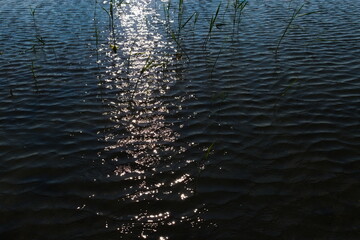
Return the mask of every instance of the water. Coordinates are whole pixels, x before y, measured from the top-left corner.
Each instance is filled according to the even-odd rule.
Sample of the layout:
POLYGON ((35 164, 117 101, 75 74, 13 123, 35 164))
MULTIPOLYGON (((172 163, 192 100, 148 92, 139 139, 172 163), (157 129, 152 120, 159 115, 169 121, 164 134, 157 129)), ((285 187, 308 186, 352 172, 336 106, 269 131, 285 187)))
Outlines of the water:
POLYGON ((88 0, 52 2, 42 0, 17 2, 5 0, 0 8, 0 174, 0 237, 7 239, 138 239, 360 239, 359 147, 360 143, 360 83, 358 77, 360 66, 360 27, 357 1, 322 1, 306 2, 300 13, 315 13, 296 18, 279 46, 278 55, 274 54, 275 48, 294 10, 302 6, 303 1, 250 1, 234 25, 232 6, 223 1, 210 39, 206 42, 211 17, 215 14, 219 1, 185 1, 181 27, 194 12, 200 13, 196 22, 194 15, 178 34, 178 2, 174 1, 169 9, 170 18, 168 23, 164 9, 168 1, 130 1, 114 9, 113 25, 109 25, 110 3, 88 0))

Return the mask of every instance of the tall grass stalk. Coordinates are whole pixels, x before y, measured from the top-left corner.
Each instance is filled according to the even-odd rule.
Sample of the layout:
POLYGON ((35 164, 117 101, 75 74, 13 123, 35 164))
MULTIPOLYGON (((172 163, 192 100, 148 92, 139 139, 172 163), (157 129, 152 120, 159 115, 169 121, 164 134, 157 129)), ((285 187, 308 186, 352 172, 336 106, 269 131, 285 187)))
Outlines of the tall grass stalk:
MULTIPOLYGON (((239 17, 241 16, 243 11, 246 6, 247 6, 248 2, 247 0, 236 0, 233 2, 234 14, 233 24, 235 27, 236 22, 238 18, 239 17)), ((238 24, 240 21, 239 19, 238 24)))
POLYGON ((195 16, 196 12, 194 12, 191 16, 186 19, 184 23, 183 22, 184 18, 183 20, 184 12, 184 4, 183 0, 179 0, 178 13, 178 34, 180 35, 181 30, 186 26, 191 19, 195 16))
MULTIPOLYGON (((108 14, 109 20, 109 26, 111 34, 112 44, 110 44, 110 48, 112 49, 114 53, 116 53, 118 48, 116 42, 115 30, 114 25, 114 7, 116 3, 116 1, 114 0, 110 0, 109 5, 109 10, 106 10, 103 6, 102 9, 108 14)), ((123 4, 123 1, 121 1, 120 6, 122 2, 123 4)))
POLYGON ((214 147, 215 143, 214 141, 207 149, 203 157, 204 160, 207 160, 208 159, 210 154, 214 147))
POLYGON ((36 77, 35 70, 34 61, 31 61, 31 65, 30 68, 31 66, 31 71, 33 79, 36 81, 37 79, 37 75, 36 77))
POLYGON ((183 0, 179 0, 178 11, 178 33, 180 34, 182 23, 184 11, 184 5, 183 0))
POLYGON ((186 22, 181 25, 181 29, 180 30, 184 28, 185 28, 185 27, 193 17, 197 15, 196 11, 195 13, 194 13, 185 21, 186 22))
POLYGON ((29 7, 31 16, 34 17, 35 17, 36 8, 29 7))
POLYGON ((117 8, 118 6, 120 8, 124 3, 125 5, 125 0, 119 0, 117 4, 117 8))
POLYGON ((115 0, 110 0, 109 11, 111 19, 111 28, 113 32, 114 29, 114 5, 115 1, 114 3, 115 0))
POLYGON ((141 78, 146 71, 148 71, 153 68, 158 66, 162 66, 162 63, 159 63, 155 62, 155 60, 151 58, 152 53, 150 53, 144 65, 140 71, 140 74, 135 84, 134 89, 132 94, 132 98, 134 98, 136 92, 138 87, 139 82, 141 79, 141 78))
MULTIPOLYGON (((173 39, 177 46, 181 51, 183 53, 184 53, 187 59, 190 60, 189 56, 188 55, 182 46, 180 41, 179 39, 173 31, 171 31, 170 34, 171 38, 173 39)), ((177 55, 177 56, 181 56, 176 58, 180 58, 182 55, 182 53, 181 55, 177 55)))
POLYGON ((218 51, 217 57, 216 57, 213 65, 211 69, 210 76, 211 81, 213 78, 213 73, 217 64, 218 61, 221 53, 222 53, 223 48, 220 48, 219 53, 218 51))
POLYGON ((318 11, 311 12, 300 14, 300 12, 303 8, 305 4, 304 2, 298 9, 295 9, 293 13, 280 38, 277 44, 275 51, 275 55, 277 55, 280 45, 283 40, 290 29, 295 19, 300 17, 316 13, 318 13, 318 11))
POLYGON ((210 22, 208 34, 210 35, 212 32, 213 28, 215 25, 216 20, 218 16, 221 5, 221 2, 218 6, 217 10, 216 11, 215 15, 212 16, 210 22))
POLYGON ((196 12, 194 18, 193 26, 195 29, 195 26, 198 20, 199 14, 200 13, 196 12))
POLYGON ((211 37, 212 32, 215 25, 216 21, 218 17, 221 6, 221 1, 220 4, 219 4, 215 13, 211 18, 210 21, 210 23, 207 36, 205 40, 204 46, 205 45, 206 47, 207 43, 211 37))
POLYGON ((167 4, 164 3, 163 7, 164 9, 164 13, 167 24, 170 24, 170 12, 171 4, 171 0, 169 0, 167 4))
POLYGON ((99 60, 99 33, 97 21, 97 13, 96 15, 97 9, 97 0, 95 0, 94 17, 94 29, 95 43, 96 51, 97 63, 99 60))

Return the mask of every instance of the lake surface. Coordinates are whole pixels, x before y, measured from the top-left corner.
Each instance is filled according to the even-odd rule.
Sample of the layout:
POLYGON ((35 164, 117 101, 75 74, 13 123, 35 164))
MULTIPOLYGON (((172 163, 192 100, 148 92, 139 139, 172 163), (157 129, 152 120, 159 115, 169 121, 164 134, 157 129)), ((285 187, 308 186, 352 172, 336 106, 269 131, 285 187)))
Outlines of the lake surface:
POLYGON ((111 8, 110 2, 93 0, 63 1, 26 0, 16 1, 3 0, 0 10, 0 239, 95 239, 242 239, 247 240, 270 239, 298 240, 303 239, 360 239, 360 11, 360 2, 351 0, 286 1, 282 0, 249 0, 243 10, 235 13, 232 0, 222 1, 217 15, 219 0, 180 1, 128 0, 111 8))

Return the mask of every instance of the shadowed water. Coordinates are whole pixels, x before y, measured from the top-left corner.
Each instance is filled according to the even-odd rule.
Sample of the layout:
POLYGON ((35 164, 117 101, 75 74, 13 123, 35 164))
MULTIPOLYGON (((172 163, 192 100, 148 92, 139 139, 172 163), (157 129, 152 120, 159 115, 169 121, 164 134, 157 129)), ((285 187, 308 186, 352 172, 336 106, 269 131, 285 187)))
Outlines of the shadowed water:
POLYGON ((360 239, 360 193, 359 188, 360 120, 360 43, 359 3, 355 1, 273 1, 259 0, 249 1, 242 12, 234 15, 233 1, 222 1, 214 27, 209 34, 209 23, 214 16, 220 1, 175 1, 127 0, 120 5, 90 0, 51 2, 43 0, 14 2, 6 0, 0 7, 0 189, 0 236, 5 239, 243 239, 360 239), (292 23, 275 53, 276 47, 294 11, 303 5, 300 14, 292 23))

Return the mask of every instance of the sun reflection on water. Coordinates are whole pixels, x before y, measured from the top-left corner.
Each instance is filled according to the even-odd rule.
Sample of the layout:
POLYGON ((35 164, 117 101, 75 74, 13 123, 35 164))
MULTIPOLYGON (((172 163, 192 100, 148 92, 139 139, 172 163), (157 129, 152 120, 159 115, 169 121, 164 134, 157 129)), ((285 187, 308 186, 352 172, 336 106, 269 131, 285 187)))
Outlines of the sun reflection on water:
MULTIPOLYGON (((204 221, 199 217, 204 206, 193 205, 186 202, 194 195, 194 179, 193 174, 187 170, 195 160, 180 158, 189 146, 185 143, 177 143, 179 136, 174 130, 174 114, 181 109, 181 96, 168 95, 177 80, 176 65, 176 48, 166 35, 163 26, 152 1, 127 1, 127 4, 116 12, 116 20, 114 32, 110 36, 109 43, 117 43, 117 52, 113 51, 106 46, 102 46, 101 52, 105 52, 108 60, 106 77, 104 87, 116 97, 103 99, 111 110, 104 114, 114 123, 111 131, 107 131, 104 140, 109 144, 100 155, 105 165, 111 163, 114 167, 108 177, 117 177, 121 183, 121 198, 117 199, 123 215, 117 218, 125 220, 116 223, 116 229, 123 235, 132 234, 145 239, 151 236, 157 239, 170 239, 167 235, 163 234, 160 230, 186 223, 193 227, 199 222, 204 221)), ((110 227, 108 221, 105 227, 110 227)), ((178 129, 182 128, 179 122, 178 129)))

